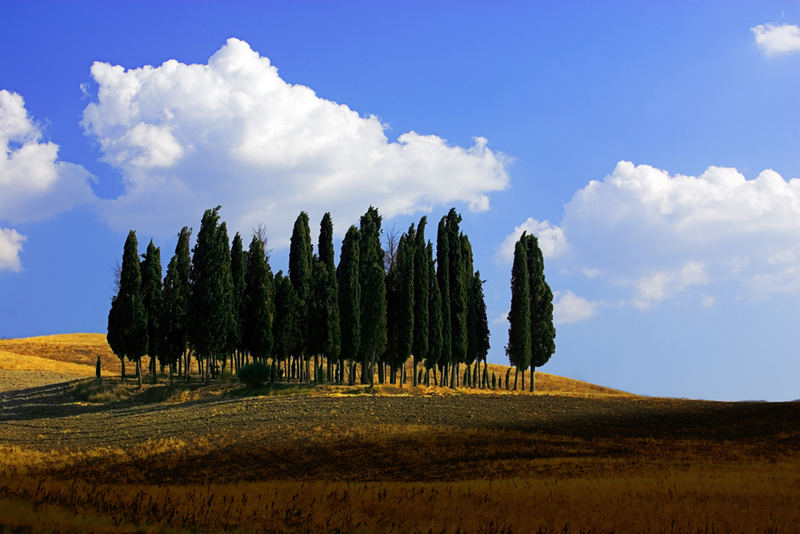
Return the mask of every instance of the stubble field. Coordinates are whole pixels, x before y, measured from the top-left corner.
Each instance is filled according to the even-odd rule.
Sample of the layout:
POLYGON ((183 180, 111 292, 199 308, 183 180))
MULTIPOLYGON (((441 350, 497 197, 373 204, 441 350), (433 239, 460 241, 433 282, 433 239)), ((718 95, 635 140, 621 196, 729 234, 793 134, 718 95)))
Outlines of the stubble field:
MULTIPOLYGON (((106 532, 188 531, 337 532, 793 532, 800 521, 800 403, 724 403, 640 397, 599 390, 593 395, 577 383, 573 392, 560 381, 560 394, 446 392, 437 388, 378 388, 378 394, 367 394, 363 387, 292 387, 250 394, 234 383, 221 386, 150 386, 139 393, 134 385, 120 386, 108 377, 101 388, 90 380, 0 393, 0 524, 11 531, 106 532), (103 400, 85 401, 100 389, 114 393, 103 400)), ((536 383, 554 383, 544 375, 536 383)))

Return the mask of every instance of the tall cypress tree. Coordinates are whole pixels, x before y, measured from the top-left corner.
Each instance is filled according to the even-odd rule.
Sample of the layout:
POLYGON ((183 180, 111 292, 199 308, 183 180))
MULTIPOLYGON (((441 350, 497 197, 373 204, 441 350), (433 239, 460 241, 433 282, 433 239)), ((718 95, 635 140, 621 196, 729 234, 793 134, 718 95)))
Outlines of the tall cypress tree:
POLYGON ((530 291, 526 249, 525 244, 525 232, 517 242, 515 248, 511 280, 511 308, 508 315, 509 325, 509 339, 506 350, 510 363, 517 369, 514 386, 516 390, 518 370, 526 370, 530 364, 532 355, 531 348, 530 291))
POLYGON ((417 228, 414 249, 414 336, 412 349, 413 355, 413 386, 418 385, 417 374, 418 363, 426 358, 428 349, 429 319, 429 266, 425 236, 425 230, 427 219, 424 215, 420 220, 417 228))
POLYGON ((484 369, 481 380, 481 387, 486 387, 488 380, 486 358, 490 345, 490 336, 485 301, 482 286, 483 282, 480 278, 480 273, 478 270, 471 280, 469 295, 468 326, 469 333, 468 340, 468 361, 476 361, 478 366, 482 360, 484 363, 484 369))
POLYGON ((339 302, 339 287, 334 258, 333 227, 330 213, 325 213, 320 224, 320 231, 318 243, 319 259, 326 267, 326 282, 324 290, 325 306, 325 341, 322 352, 328 361, 328 371, 330 376, 331 364, 338 362, 341 354, 341 332, 339 302))
MULTIPOLYGON (((125 243, 120 278, 119 292, 113 302, 109 317, 109 327, 113 324, 112 347, 116 347, 118 356, 125 356, 130 360, 136 362, 138 383, 141 388, 141 357, 146 354, 148 345, 147 314, 141 298, 141 272, 138 257, 138 245, 135 232, 131 229, 125 243)), ((111 328, 108 334, 112 334, 111 328)))
POLYGON ((141 263, 142 287, 141 285, 142 300, 147 316, 148 344, 147 353, 150 359, 149 368, 153 383, 157 383, 157 370, 156 361, 160 354, 162 342, 162 336, 160 323, 163 313, 162 267, 160 257, 160 250, 151 240, 141 263))
MULTIPOLYGON (((275 276, 274 282, 275 294, 275 312, 273 326, 274 347, 273 352, 278 360, 288 364, 288 360, 298 343, 297 339, 300 334, 301 323, 300 308, 300 301, 289 278, 280 271, 275 276)), ((285 373, 288 380, 288 366, 285 373)))
POLYGON ((244 334, 245 320, 244 297, 246 282, 245 278, 247 269, 248 257, 244 252, 241 235, 237 232, 234 237, 231 247, 231 273, 233 289, 231 302, 233 314, 230 345, 239 356, 244 350, 244 334))
POLYGON ((425 359, 426 373, 426 385, 430 384, 429 373, 433 369, 436 374, 436 367, 440 360, 442 353, 443 336, 442 317, 442 300, 434 265, 432 244, 428 243, 426 250, 426 256, 428 264, 428 280, 429 284, 428 295, 429 323, 428 348, 425 359))
MULTIPOLYGON (((361 289, 359 278, 360 250, 360 232, 355 226, 351 226, 348 230, 342 243, 339 265, 336 272, 338 281, 341 342, 341 358, 351 361, 350 376, 351 383, 354 377, 353 365, 360 353, 361 331, 361 315, 360 311, 361 289)), ((343 369, 341 369, 339 379, 343 380, 343 369)))
POLYGON ((380 240, 381 224, 382 220, 376 208, 370 206, 367 212, 361 218, 361 237, 360 248, 359 279, 361 287, 361 352, 363 356, 362 361, 362 381, 366 378, 372 387, 374 384, 374 366, 377 356, 383 353, 387 342, 385 274, 383 265, 384 253, 381 247, 380 240), (364 367, 368 377, 364 377, 364 367))
POLYGON ((458 365, 466 360, 467 340, 467 309, 466 258, 462 246, 459 224, 462 220, 453 207, 447 215, 447 230, 446 234, 448 242, 449 259, 448 263, 449 271, 449 293, 451 320, 451 364, 452 372, 450 382, 450 387, 456 387, 458 378, 458 365))
POLYGON ((112 351, 121 361, 121 381, 125 380, 125 354, 122 328, 122 324, 118 321, 119 307, 122 301, 118 299, 118 295, 113 295, 111 305, 108 316, 107 329, 107 341, 112 351))
POLYGON ((208 377, 211 370, 209 366, 217 357, 224 356, 228 347, 232 318, 232 281, 230 267, 230 254, 227 241, 227 231, 225 223, 219 224, 219 211, 221 207, 205 210, 194 251, 191 274, 192 294, 190 340, 199 361, 205 362, 204 374, 208 377))
POLYGON ((174 256, 177 277, 180 281, 179 288, 182 305, 179 312, 172 313, 171 317, 173 333, 180 341, 185 359, 184 371, 187 382, 189 378, 190 354, 188 347, 189 342, 191 295, 191 262, 190 247, 191 229, 184 226, 179 233, 174 256))
POLYGON ((333 237, 333 228, 331 216, 329 212, 326 212, 323 216, 320 226, 320 231, 318 243, 318 252, 319 260, 326 265, 329 271, 335 271, 333 237))
POLYGON ((442 329, 441 352, 439 360, 439 365, 443 371, 442 377, 444 382, 451 361, 452 349, 451 332, 452 334, 451 321, 452 323, 450 296, 450 264, 449 240, 446 215, 439 222, 437 234, 436 262, 438 287, 441 300, 441 313, 442 329))
POLYGON ((290 243, 289 270, 289 277, 301 304, 302 328, 298 340, 297 352, 296 356, 302 356, 305 360, 308 342, 310 323, 308 319, 308 310, 312 276, 312 249, 308 216, 306 212, 301 212, 296 219, 294 225, 290 243))
POLYGON ((184 298, 186 293, 182 284, 184 283, 179 273, 179 261, 176 253, 169 262, 164 282, 164 292, 163 311, 161 324, 163 329, 163 344, 159 353, 159 358, 162 365, 168 365, 170 370, 170 383, 172 383, 174 368, 186 349, 185 317, 188 311, 188 300, 184 298))
POLYGON ((245 278, 245 291, 243 300, 244 316, 243 343, 246 349, 255 359, 264 360, 271 355, 273 346, 273 318, 274 314, 273 277, 266 259, 263 244, 255 235, 251 241, 248 254, 245 278))
POLYGON ((539 247, 537 238, 533 235, 526 235, 525 244, 529 275, 529 292, 531 316, 531 328, 532 348, 530 392, 534 392, 535 367, 540 367, 547 363, 555 350, 555 337, 556 333, 553 321, 553 307, 552 303, 553 295, 551 290, 545 279, 543 255, 539 247))

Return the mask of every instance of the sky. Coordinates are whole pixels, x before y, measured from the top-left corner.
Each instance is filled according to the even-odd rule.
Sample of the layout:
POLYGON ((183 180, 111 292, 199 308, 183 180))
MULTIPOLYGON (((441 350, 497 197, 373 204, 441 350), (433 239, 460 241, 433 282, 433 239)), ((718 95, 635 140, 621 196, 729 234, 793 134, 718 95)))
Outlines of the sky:
POLYGON ((482 274, 492 336, 489 362, 505 363, 513 243, 524 230, 537 235, 545 257, 547 280, 555 294, 556 352, 542 370, 641 394, 723 400, 790 400, 800 398, 800 6, 797 2, 268 2, 144 2, 7 2, 0 20, 0 165, 0 338, 75 332, 104 332, 118 264, 128 230, 135 228, 142 253, 151 238, 160 248, 166 266, 182 225, 198 229, 203 210, 219 205, 230 229, 248 237, 259 224, 267 228, 273 270, 286 269, 291 225, 301 210, 309 212, 314 242, 323 212, 331 211, 338 240, 371 204, 384 216, 384 228, 401 232, 425 215, 432 242, 438 220, 455 206, 473 246, 475 268, 482 274))

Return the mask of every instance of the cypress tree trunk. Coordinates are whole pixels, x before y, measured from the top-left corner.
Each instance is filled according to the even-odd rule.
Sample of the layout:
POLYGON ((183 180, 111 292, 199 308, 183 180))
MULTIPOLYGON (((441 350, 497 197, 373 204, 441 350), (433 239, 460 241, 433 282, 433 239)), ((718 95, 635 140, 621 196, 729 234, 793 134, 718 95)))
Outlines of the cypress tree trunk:
POLYGON ((459 363, 455 362, 454 364, 451 364, 452 374, 450 380, 450 385, 451 389, 455 389, 455 388, 459 387, 459 378, 458 374, 459 368, 459 363))
POLYGON ((515 367, 516 370, 514 378, 514 383, 513 388, 516 392, 517 388, 517 383, 519 372, 519 368, 517 367, 515 367))
POLYGON ((531 367, 531 371, 530 386, 530 392, 534 393, 535 383, 535 369, 532 365, 531 367))
POLYGON ((412 386, 417 386, 418 384, 417 371, 417 360, 415 356, 412 363, 413 367, 413 381, 412 386))
POLYGON ((521 389, 524 393, 525 389, 525 377, 526 371, 524 368, 522 371, 521 385, 521 389))
POLYGON ((140 357, 136 359, 136 368, 138 384, 139 389, 141 389, 143 385, 142 381, 141 362, 141 357, 140 357))
POLYGON ((124 383, 125 381, 125 361, 124 357, 122 358, 121 359, 121 383, 124 383))

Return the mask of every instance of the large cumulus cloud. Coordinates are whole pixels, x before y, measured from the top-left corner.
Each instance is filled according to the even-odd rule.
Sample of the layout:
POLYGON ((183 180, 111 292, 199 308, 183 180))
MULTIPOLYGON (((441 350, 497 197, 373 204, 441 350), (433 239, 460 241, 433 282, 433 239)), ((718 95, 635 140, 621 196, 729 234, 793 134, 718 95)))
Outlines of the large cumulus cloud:
POLYGON ((83 126, 99 143, 106 161, 121 170, 125 183, 124 193, 105 207, 105 218, 119 230, 130 226, 157 234, 172 233, 182 225, 197 220, 205 208, 221 204, 231 227, 245 231, 264 222, 278 246, 287 242, 292 221, 300 210, 308 210, 313 218, 330 209, 336 222, 352 223, 371 204, 379 206, 385 216, 430 210, 433 205, 460 202, 477 211, 489 209, 488 193, 508 187, 505 156, 489 149, 486 140, 478 137, 470 148, 452 146, 438 136, 406 132, 392 142, 385 137, 385 126, 374 116, 364 117, 348 107, 317 96, 311 88, 285 82, 268 58, 260 56, 244 41, 231 39, 204 64, 187 65, 171 59, 160 66, 129 69, 96 61, 90 70, 97 87, 96 98, 84 109, 83 126))

